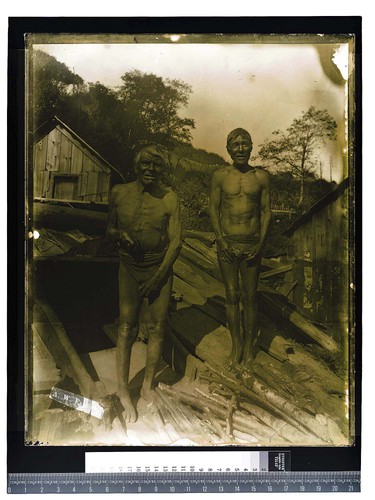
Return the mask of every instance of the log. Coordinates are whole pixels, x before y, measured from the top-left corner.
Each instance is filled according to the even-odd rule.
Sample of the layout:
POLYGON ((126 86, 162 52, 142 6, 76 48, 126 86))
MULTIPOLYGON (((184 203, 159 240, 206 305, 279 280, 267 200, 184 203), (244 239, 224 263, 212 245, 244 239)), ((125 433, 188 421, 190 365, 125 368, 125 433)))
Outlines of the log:
POLYGON ((172 402, 158 386, 155 389, 155 391, 161 404, 162 408, 164 407, 168 412, 173 422, 173 425, 176 425, 179 433, 183 435, 192 431, 191 423, 186 418, 184 414, 180 411, 180 407, 172 402))
MULTIPOLYGON (((232 390, 239 391, 241 396, 250 400, 264 408, 268 411, 291 424, 291 425, 307 435, 309 433, 309 429, 302 427, 300 422, 294 416, 286 412, 276 404, 273 403, 272 400, 264 398, 262 394, 253 390, 253 388, 246 387, 231 375, 226 375, 212 364, 206 363, 205 364, 210 371, 216 375, 215 381, 224 384, 232 390)), ((201 379, 205 374, 201 374, 201 379)))
POLYGON ((318 328, 310 321, 295 310, 293 304, 276 292, 262 284, 259 284, 258 289, 261 293, 259 293, 259 303, 260 307, 263 311, 271 314, 277 317, 281 316, 287 320, 310 337, 320 345, 333 353, 337 353, 339 350, 339 346, 333 339, 318 328))
POLYGON ((79 229, 90 234, 103 235, 106 229, 108 216, 106 212, 95 211, 90 209, 76 208, 69 206, 61 206, 50 203, 42 203, 34 202, 33 207, 33 224, 35 228, 47 227, 59 230, 79 229))
POLYGON ((176 397, 171 398, 170 395, 167 395, 168 387, 161 383, 156 389, 158 396, 163 402, 168 409, 173 418, 182 437, 198 440, 199 444, 208 442, 206 437, 210 435, 209 443, 218 439, 211 436, 216 434, 217 430, 211 425, 207 428, 207 424, 203 422, 201 418, 192 411, 189 406, 186 406, 176 401, 176 397))
POLYGON ((266 328, 261 328, 260 331, 261 332, 257 340, 257 346, 279 361, 283 362, 288 360, 288 350, 292 348, 293 344, 292 341, 288 341, 283 338, 279 335, 272 331, 266 328))
POLYGON ((97 388, 81 359, 71 342, 62 324, 52 309, 46 301, 42 300, 38 300, 35 305, 35 310, 34 317, 38 315, 37 309, 41 310, 42 316, 39 312, 39 319, 45 319, 45 321, 38 321, 33 323, 33 328, 35 328, 46 346, 51 353, 58 367, 61 371, 63 375, 67 375, 71 377, 79 387, 82 396, 97 400, 102 395, 97 393, 97 388))
POLYGON ((288 348, 288 358, 286 368, 290 364, 296 368, 304 371, 309 374, 330 394, 337 394, 344 396, 347 383, 337 375, 323 362, 317 358, 296 342, 292 342, 292 348, 288 348))
POLYGON ((258 395, 262 395, 266 400, 270 402, 288 415, 290 415, 313 434, 326 443, 336 445, 343 445, 348 444, 348 440, 331 419, 324 417, 327 423, 323 425, 318 416, 314 417, 310 415, 269 388, 264 384, 255 379, 252 384, 252 388, 258 395), (328 428, 328 420, 330 425, 335 431, 335 438, 337 441, 333 442, 331 438, 333 431, 328 428))
MULTIPOLYGON (((176 398, 183 403, 195 408, 204 414, 206 408, 215 415, 224 420, 227 421, 228 411, 217 404, 207 399, 204 400, 198 399, 191 395, 177 390, 172 387, 164 386, 164 385, 160 388, 172 397, 176 398)), ((269 438, 270 432, 266 430, 264 426, 260 425, 258 421, 253 418, 245 416, 245 415, 238 412, 233 413, 233 425, 237 430, 248 433, 261 440, 264 438, 269 438)))
POLYGON ((210 424, 214 431, 218 436, 221 440, 224 443, 232 441, 230 436, 225 432, 219 420, 214 416, 206 409, 203 413, 207 420, 210 424))
POLYGON ((268 355, 266 352, 260 352, 257 357, 252 367, 253 371, 257 375, 259 379, 265 382, 278 393, 282 395, 285 399, 290 400, 295 403, 298 407, 307 411, 314 415, 318 413, 322 402, 318 400, 313 392, 306 390, 305 386, 289 375, 288 371, 284 369, 284 364, 268 355))

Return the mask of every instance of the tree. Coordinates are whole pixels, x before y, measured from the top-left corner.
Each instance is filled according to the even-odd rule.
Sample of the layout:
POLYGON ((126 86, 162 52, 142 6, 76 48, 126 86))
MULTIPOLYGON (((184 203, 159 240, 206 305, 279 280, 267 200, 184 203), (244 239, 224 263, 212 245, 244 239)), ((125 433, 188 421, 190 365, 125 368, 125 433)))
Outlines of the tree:
POLYGON ((194 120, 189 118, 182 118, 177 114, 180 109, 188 105, 189 96, 192 92, 191 86, 179 80, 165 79, 150 73, 143 73, 137 69, 124 74, 121 78, 123 83, 118 92, 118 97, 122 102, 129 121, 130 129, 130 140, 133 144, 142 139, 151 139, 168 146, 181 142, 191 143, 191 129, 195 127, 194 120))
POLYGON ((131 146, 128 141, 129 129, 128 122, 122 106, 118 99, 115 91, 105 86, 98 82, 88 84, 84 92, 71 96, 66 109, 61 112, 61 118, 68 124, 84 139, 110 162, 114 165, 126 176, 131 173, 132 169, 131 159, 132 160, 131 146))
POLYGON ((273 132, 275 140, 267 140, 260 147, 258 155, 262 160, 270 165, 276 165, 287 171, 291 172, 293 176, 299 180, 300 188, 298 207, 303 203, 305 194, 305 182, 307 179, 315 176, 316 162, 316 155, 323 144, 328 140, 336 140, 336 133, 337 125, 335 121, 326 110, 318 110, 311 106, 308 111, 302 113, 302 117, 294 119, 290 127, 284 132, 277 130, 273 132))
POLYGON ((82 91, 84 82, 80 76, 72 72, 65 64, 60 62, 54 57, 40 50, 36 50, 32 56, 32 98, 34 118, 34 124, 36 128, 53 115, 59 115, 66 106, 66 99, 75 93, 82 91))

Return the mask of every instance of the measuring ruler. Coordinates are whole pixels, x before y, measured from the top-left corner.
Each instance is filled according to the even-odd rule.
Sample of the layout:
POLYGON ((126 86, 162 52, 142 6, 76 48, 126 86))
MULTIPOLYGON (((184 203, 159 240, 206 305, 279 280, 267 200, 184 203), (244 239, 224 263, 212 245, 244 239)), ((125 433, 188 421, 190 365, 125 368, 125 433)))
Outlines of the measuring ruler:
POLYGON ((181 493, 186 492, 209 493, 258 492, 319 492, 360 491, 360 472, 294 472, 290 470, 290 451, 176 451, 172 450, 167 452, 154 451, 140 452, 86 452, 85 457, 85 473, 8 473, 8 493, 181 493))
POLYGON ((14 474, 8 474, 8 493, 155 493, 213 493, 258 492, 360 492, 360 475, 359 471, 321 472, 286 472, 205 472, 191 473, 187 472, 147 473, 78 473, 14 474))

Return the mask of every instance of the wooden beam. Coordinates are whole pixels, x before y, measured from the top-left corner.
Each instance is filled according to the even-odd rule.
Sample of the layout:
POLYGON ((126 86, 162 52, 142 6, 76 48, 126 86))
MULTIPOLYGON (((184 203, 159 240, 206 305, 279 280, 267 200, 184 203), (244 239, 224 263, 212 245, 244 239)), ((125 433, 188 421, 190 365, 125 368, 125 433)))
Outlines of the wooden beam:
MULTIPOLYGON (((272 314, 278 318, 281 316, 289 321, 295 326, 323 347, 333 353, 339 352, 339 346, 332 338, 316 326, 309 320, 296 311, 295 306, 283 296, 273 289, 262 283, 258 283, 259 299, 259 304, 262 310, 266 314, 272 314)), ((183 280, 199 290, 200 294, 208 299, 215 297, 225 297, 225 291, 224 286, 220 281, 204 272, 190 262, 189 266, 178 259, 174 266, 174 273, 183 280)))
POLYGON ((259 284, 258 289, 261 293, 259 294, 260 306, 263 311, 278 317, 282 316, 284 318, 306 334, 324 348, 333 353, 339 352, 339 346, 332 338, 317 327, 313 323, 296 311, 295 307, 285 298, 272 289, 261 284, 259 284))
POLYGON ((286 264, 288 265, 283 265, 281 266, 268 271, 262 272, 260 274, 260 279, 264 279, 269 278, 276 275, 290 271, 293 267, 292 264, 286 264))
POLYGON ((35 306, 35 310, 34 317, 39 320, 33 323, 33 327, 35 328, 54 359, 56 364, 63 374, 70 376, 79 387, 82 396, 98 400, 101 394, 99 394, 95 383, 89 374, 79 355, 70 340, 64 327, 48 303, 44 300, 37 300, 35 306))

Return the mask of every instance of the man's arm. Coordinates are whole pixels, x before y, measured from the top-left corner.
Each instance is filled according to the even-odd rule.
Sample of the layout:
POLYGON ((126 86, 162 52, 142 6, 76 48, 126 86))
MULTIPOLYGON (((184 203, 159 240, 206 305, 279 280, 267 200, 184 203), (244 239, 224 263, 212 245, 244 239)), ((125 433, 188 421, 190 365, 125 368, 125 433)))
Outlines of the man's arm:
POLYGON ((270 183, 268 174, 262 171, 262 188, 260 200, 260 249, 262 250, 264 246, 270 223, 271 219, 270 189, 270 183))
POLYGON ((120 241, 120 232, 117 228, 116 200, 118 193, 119 188, 118 185, 115 185, 110 192, 109 201, 108 221, 105 235, 109 240, 116 241, 120 241))
POLYGON ((209 212, 211 223, 213 227, 216 238, 217 247, 224 261, 231 262, 232 256, 229 248, 223 237, 223 233, 221 228, 220 219, 221 190, 220 181, 220 171, 216 171, 213 176, 211 184, 210 199, 209 212))
POLYGON ((164 200, 169 209, 170 213, 168 224, 168 228, 169 244, 163 260, 159 268, 150 280, 149 280, 141 286, 141 296, 146 297, 152 290, 157 289, 160 282, 167 274, 172 267, 180 252, 182 244, 182 233, 180 215, 180 206, 178 198, 174 192, 169 192, 164 200))

